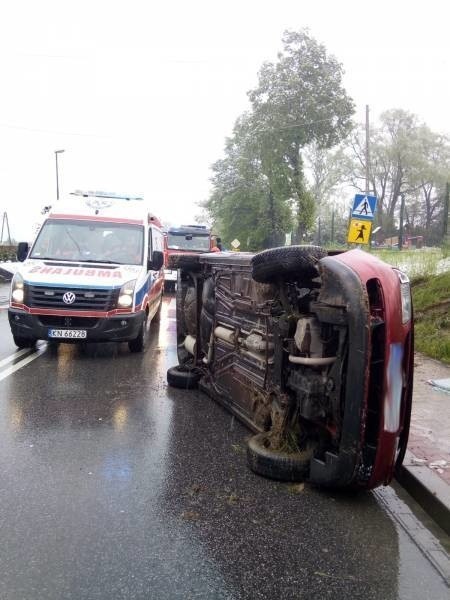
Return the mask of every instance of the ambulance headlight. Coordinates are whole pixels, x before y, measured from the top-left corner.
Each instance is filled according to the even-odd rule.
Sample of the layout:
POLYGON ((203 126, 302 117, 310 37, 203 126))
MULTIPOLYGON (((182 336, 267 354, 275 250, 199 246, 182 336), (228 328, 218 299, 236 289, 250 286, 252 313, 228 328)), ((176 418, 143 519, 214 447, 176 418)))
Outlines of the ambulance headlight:
POLYGON ((130 308, 133 304, 133 299, 134 291, 136 283, 136 279, 127 282, 121 287, 118 298, 118 304, 117 302, 119 308, 130 308))
POLYGON ((11 288, 11 297, 12 301, 19 303, 23 303, 24 299, 24 281, 22 276, 20 273, 16 273, 13 278, 11 288))
POLYGON ((405 324, 411 320, 412 316, 412 304, 410 284, 409 278, 406 274, 399 270, 395 270, 398 276, 400 283, 401 304, 402 310, 402 323, 405 324))

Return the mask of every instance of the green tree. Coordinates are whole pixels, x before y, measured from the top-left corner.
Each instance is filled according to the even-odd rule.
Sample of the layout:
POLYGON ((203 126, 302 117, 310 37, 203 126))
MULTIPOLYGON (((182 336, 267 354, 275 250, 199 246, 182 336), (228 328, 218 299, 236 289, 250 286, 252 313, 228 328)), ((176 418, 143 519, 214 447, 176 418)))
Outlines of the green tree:
MULTIPOLYGON (((380 126, 372 129, 370 139, 370 189, 378 198, 376 221, 386 236, 396 233, 396 221, 398 217, 401 193, 405 193, 405 224, 411 233, 422 234, 431 237, 431 233, 443 209, 443 191, 450 172, 449 147, 447 137, 432 132, 425 124, 420 124, 416 116, 402 109, 393 109, 383 113, 380 118, 380 126)), ((360 126, 359 130, 355 131, 349 144, 351 158, 347 166, 349 183, 359 191, 365 191, 365 174, 366 168, 364 127, 360 126)))
POLYGON ((277 63, 266 62, 260 71, 258 86, 248 94, 252 104, 254 129, 264 156, 265 170, 268 164, 276 164, 277 177, 284 177, 286 189, 297 208, 298 239, 302 239, 312 225, 314 218, 314 199, 305 182, 302 149, 315 142, 319 148, 331 148, 347 136, 352 127, 353 104, 342 84, 342 65, 332 56, 327 55, 325 47, 314 39, 306 29, 299 32, 286 31, 283 37, 283 51, 279 53, 277 63))
POLYGON ((286 194, 283 188, 283 180, 279 176, 276 164, 265 164, 263 149, 257 146, 257 140, 253 135, 251 117, 245 113, 236 123, 232 137, 226 140, 225 157, 213 164, 213 192, 205 206, 213 221, 215 229, 220 232, 226 246, 235 238, 240 239, 242 250, 257 250, 281 244, 284 240, 284 234, 292 228, 292 216, 289 203, 285 199, 286 194))

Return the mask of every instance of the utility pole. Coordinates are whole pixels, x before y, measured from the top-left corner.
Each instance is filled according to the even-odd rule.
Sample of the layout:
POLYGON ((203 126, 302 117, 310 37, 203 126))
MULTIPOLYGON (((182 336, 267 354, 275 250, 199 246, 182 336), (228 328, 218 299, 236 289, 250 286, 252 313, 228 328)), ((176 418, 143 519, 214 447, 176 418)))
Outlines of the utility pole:
POLYGON ((400 218, 399 230, 398 243, 398 249, 402 251, 403 243, 403 223, 404 217, 405 199, 405 195, 406 194, 402 193, 400 195, 401 199, 400 218))
POLYGON ((443 228, 443 243, 450 241, 447 239, 448 233, 449 210, 449 208, 450 182, 446 182, 446 188, 444 202, 443 228))
POLYGON ((331 243, 334 243, 334 238, 335 220, 335 211, 334 206, 332 210, 331 221, 331 243))
POLYGON ((3 244, 4 239, 3 241, 4 230, 6 234, 6 231, 7 231, 8 238, 7 236, 8 243, 11 247, 11 238, 9 225, 8 218, 6 210, 3 214, 2 225, 1 231, 0 244, 3 244))
POLYGON ((64 153, 65 150, 63 149, 59 150, 57 150, 55 151, 56 171, 56 190, 57 200, 59 200, 59 182, 58 163, 58 154, 64 153))
POLYGON ((365 132, 366 138, 365 157, 366 167, 365 172, 366 170, 365 179, 365 192, 368 196, 370 189, 369 191, 370 181, 370 142, 369 119, 369 105, 366 105, 366 115, 365 132))

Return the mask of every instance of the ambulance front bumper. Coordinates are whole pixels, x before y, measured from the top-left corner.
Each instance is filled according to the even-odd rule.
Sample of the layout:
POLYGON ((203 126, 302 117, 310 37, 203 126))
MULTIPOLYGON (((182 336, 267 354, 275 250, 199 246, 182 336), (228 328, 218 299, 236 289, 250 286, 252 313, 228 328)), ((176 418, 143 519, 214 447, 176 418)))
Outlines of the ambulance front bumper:
POLYGON ((136 338, 142 325, 145 315, 145 311, 99 318, 89 317, 70 317, 47 315, 40 315, 30 314, 25 311, 9 307, 8 312, 9 322, 13 335, 23 338, 58 341, 66 343, 93 342, 123 342, 132 340, 136 338))

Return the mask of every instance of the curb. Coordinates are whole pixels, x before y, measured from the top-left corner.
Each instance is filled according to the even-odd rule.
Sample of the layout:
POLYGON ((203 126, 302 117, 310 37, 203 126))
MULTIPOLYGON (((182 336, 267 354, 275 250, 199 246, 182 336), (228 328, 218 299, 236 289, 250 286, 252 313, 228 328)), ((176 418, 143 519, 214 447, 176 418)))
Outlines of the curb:
POLYGON ((396 479, 429 515, 444 531, 448 535, 450 535, 450 487, 436 474, 427 466, 422 465, 414 461, 415 457, 411 452, 407 451, 403 463, 398 470, 396 474, 396 479))

